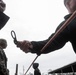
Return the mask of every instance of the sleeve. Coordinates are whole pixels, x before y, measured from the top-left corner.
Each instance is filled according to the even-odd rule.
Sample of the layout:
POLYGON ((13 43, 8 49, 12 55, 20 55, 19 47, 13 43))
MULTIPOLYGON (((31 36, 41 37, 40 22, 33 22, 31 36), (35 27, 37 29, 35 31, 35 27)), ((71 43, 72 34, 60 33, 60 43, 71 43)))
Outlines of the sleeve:
POLYGON ((7 68, 5 64, 5 61, 3 59, 3 52, 0 48, 0 74, 3 75, 8 75, 9 74, 9 70, 7 68))
POLYGON ((4 62, 5 61, 1 61, 0 64, 0 74, 3 75, 9 75, 9 70, 5 67, 4 62))
POLYGON ((67 27, 54 39, 45 50, 41 52, 41 50, 48 41, 49 41, 59 28, 63 25, 64 21, 57 27, 57 28, 55 32, 55 33, 52 34, 47 40, 39 41, 33 41, 31 42, 33 46, 33 49, 31 49, 31 53, 36 53, 37 55, 44 54, 54 51, 63 47, 68 40, 69 34, 68 27, 67 27))

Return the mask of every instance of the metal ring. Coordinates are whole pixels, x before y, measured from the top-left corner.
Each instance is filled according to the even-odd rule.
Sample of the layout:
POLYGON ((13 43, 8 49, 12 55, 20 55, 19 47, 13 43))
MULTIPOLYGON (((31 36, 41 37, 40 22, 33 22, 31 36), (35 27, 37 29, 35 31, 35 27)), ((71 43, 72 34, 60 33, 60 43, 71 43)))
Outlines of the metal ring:
POLYGON ((15 39, 16 39, 16 35, 15 31, 12 30, 11 33, 12 38, 15 39))

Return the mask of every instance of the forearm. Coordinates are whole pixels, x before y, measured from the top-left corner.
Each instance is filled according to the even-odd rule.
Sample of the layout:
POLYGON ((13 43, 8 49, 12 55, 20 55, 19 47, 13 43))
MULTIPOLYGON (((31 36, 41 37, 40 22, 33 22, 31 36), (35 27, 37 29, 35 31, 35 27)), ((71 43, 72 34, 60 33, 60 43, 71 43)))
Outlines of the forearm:
POLYGON ((43 41, 37 41, 39 42, 35 41, 33 41, 30 43, 34 46, 30 49, 31 51, 31 53, 37 53, 38 55, 41 54, 41 50, 47 42, 47 40, 43 41))
POLYGON ((45 50, 41 52, 41 50, 45 44, 51 39, 52 36, 53 36, 54 34, 52 35, 47 40, 44 40, 44 41, 39 41, 39 42, 32 41, 31 43, 32 43, 33 46, 33 49, 31 49, 31 53, 37 53, 37 54, 40 54, 41 53, 41 54, 48 53, 56 50, 62 48, 68 40, 67 39, 68 37, 67 31, 65 30, 54 39, 45 50), (66 34, 65 33, 66 33, 66 34), (65 34, 65 35, 64 35, 65 34), (66 40, 65 40, 66 39, 66 40))

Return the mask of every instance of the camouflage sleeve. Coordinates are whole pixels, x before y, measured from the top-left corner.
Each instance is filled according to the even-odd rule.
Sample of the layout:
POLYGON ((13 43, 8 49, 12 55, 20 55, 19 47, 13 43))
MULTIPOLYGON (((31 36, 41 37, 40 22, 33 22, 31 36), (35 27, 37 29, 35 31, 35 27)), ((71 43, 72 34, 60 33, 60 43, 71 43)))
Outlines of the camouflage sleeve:
POLYGON ((3 58, 3 53, 1 49, 0 50, 0 75, 9 75, 9 72, 5 64, 5 60, 3 58))
POLYGON ((5 66, 3 61, 1 62, 0 63, 0 74, 3 75, 9 75, 9 71, 5 66))

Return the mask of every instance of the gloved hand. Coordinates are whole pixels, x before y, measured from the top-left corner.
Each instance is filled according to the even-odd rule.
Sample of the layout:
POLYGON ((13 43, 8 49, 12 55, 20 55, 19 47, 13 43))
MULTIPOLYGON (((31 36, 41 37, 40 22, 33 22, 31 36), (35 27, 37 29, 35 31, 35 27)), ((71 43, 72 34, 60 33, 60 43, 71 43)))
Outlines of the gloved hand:
POLYGON ((25 40, 23 41, 17 41, 17 47, 18 47, 23 51, 26 53, 30 52, 30 48, 33 48, 33 44, 32 46, 31 42, 25 40))

